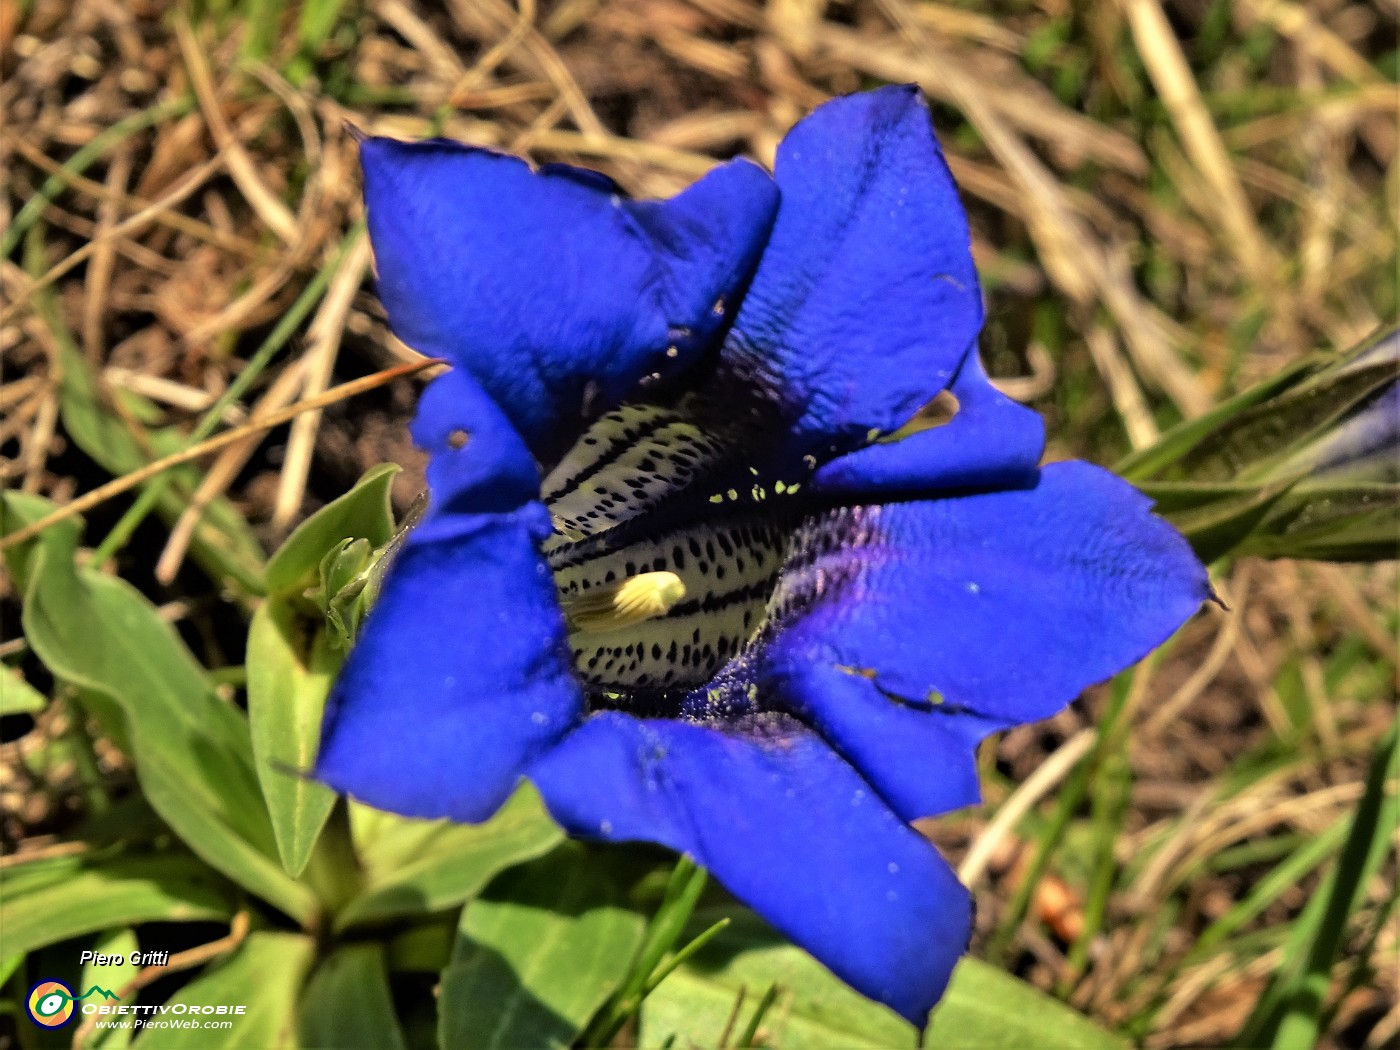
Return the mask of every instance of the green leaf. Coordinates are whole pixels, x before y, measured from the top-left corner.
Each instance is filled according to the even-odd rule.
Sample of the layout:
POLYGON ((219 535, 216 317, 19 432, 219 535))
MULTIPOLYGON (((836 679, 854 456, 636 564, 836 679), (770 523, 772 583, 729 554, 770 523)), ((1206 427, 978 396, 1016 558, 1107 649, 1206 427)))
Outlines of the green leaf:
MULTIPOLYGON (((0 535, 7 536, 42 519, 57 509, 57 504, 43 497, 18 491, 0 491, 0 535)), ((40 538, 36 537, 4 552, 5 565, 14 581, 15 590, 21 593, 27 588, 29 554, 39 546, 40 538)))
POLYGON ((439 974, 450 962, 456 939, 456 916, 451 916, 451 921, 442 918, 413 925, 394 936, 386 945, 386 963, 391 970, 409 972, 439 974))
POLYGON ((1391 327, 1343 355, 1316 354, 1165 435, 1156 445, 1121 462, 1118 470, 1158 502, 1157 510, 1187 536, 1198 554, 1208 562, 1227 553, 1346 561, 1391 559, 1400 554, 1400 485, 1394 475, 1393 424, 1388 438, 1381 413, 1393 411, 1393 392, 1400 379, 1400 329, 1391 327), (1370 446, 1359 438, 1362 433, 1372 433, 1370 446))
POLYGON ((85 853, 40 857, 12 863, 0 869, 0 886, 6 896, 13 897, 60 883, 72 877, 88 867, 93 866, 112 856, 114 851, 108 849, 85 853))
POLYGON ((1288 483, 1262 486, 1238 485, 1227 483, 1151 482, 1140 485, 1141 490, 1157 503, 1156 512, 1172 523, 1189 541, 1199 557, 1208 563, 1236 548, 1250 537, 1288 488, 1288 483))
POLYGON ((1161 438, 1154 446, 1136 453, 1119 464, 1116 470, 1129 480, 1260 481, 1273 465, 1283 462, 1400 377, 1400 362, 1384 355, 1359 361, 1395 333, 1394 328, 1378 333, 1345 354, 1316 354, 1255 385, 1199 418, 1185 422, 1161 438))
POLYGON ((1231 422, 1256 406, 1281 393, 1335 361, 1334 355, 1318 355, 1298 362, 1227 400, 1199 417, 1185 421, 1166 433, 1153 445, 1133 453, 1115 466, 1114 471, 1126 479, 1135 482, 1152 478, 1180 478, 1187 475, 1185 469, 1176 467, 1199 447, 1207 443, 1213 434, 1229 426, 1231 422))
MULTIPOLYGON (((139 949, 135 931, 125 928, 112 931, 93 943, 92 950, 100 956, 118 956, 122 961, 117 965, 95 965, 91 962, 83 965, 77 993, 81 995, 94 986, 116 993, 136 976, 140 967, 130 961, 131 954, 139 949)), ((115 1050, 128 1046, 133 1038, 134 1030, 130 1025, 121 1027, 95 1029, 84 1043, 84 1050, 115 1050)))
POLYGON ((391 481, 400 468, 396 465, 386 464, 368 470, 350 491, 328 504, 298 526, 267 564, 267 586, 270 593, 299 594, 317 583, 317 573, 323 557, 345 539, 365 538, 374 548, 387 544, 394 535, 394 523, 390 499, 391 481))
POLYGON ((956 1050, 1022 1050, 1026 1047, 1053 1047, 1057 1050, 1118 1050, 1129 1046, 1129 1041, 1096 1025, 1086 1017, 1021 980, 980 960, 965 957, 957 966, 947 992, 934 1012, 923 1045, 956 1050))
POLYGON ((1365 885, 1376 877, 1390 852, 1390 841, 1400 820, 1400 800, 1394 788, 1400 773, 1400 721, 1394 720, 1374 749, 1365 785, 1337 863, 1292 926, 1279 966, 1257 1003, 1252 1014, 1232 1046, 1312 1047, 1319 1036, 1333 967, 1346 940, 1349 920, 1365 898, 1365 885))
POLYGON ((351 818, 366 878, 365 889, 336 917, 336 930, 453 907, 479 892, 493 876, 508 867, 543 855, 559 843, 563 835, 545 812, 536 791, 526 784, 486 823, 474 825, 403 819, 354 805, 351 818))
POLYGON ((301 1046, 311 1050, 400 1050, 405 1045, 395 1012, 388 985, 383 947, 377 943, 343 945, 330 954, 315 971, 301 999, 298 1027, 301 1046))
POLYGON ((270 820, 257 782, 246 720, 238 709, 218 698, 202 668, 146 599, 125 581, 74 566, 73 556, 81 523, 70 519, 46 531, 30 561, 30 579, 23 611, 24 630, 36 653, 55 676, 78 687, 84 706, 103 722, 110 735, 131 752, 142 789, 151 805, 197 855, 244 887, 302 922, 309 922, 317 909, 313 894, 286 874, 272 857, 276 848, 270 820))
MULTIPOLYGON (((750 1022, 762 990, 777 982, 777 1001, 759 1025, 759 1038, 788 1050, 806 1047, 891 1048, 916 1046, 916 1029, 886 1007, 861 997, 804 952, 786 942, 749 913, 739 913, 733 924, 663 981, 643 1003, 639 1045, 658 1046, 674 1034, 677 1044, 714 1045, 730 1019, 741 988, 748 993, 732 1022, 731 1031, 743 1031, 750 1022)), ((1125 1040, 1101 1029, 1068 1007, 988 964, 964 957, 955 971, 949 988, 934 1013, 922 1045, 953 1050, 1023 1050, 1027 1047, 1054 1047, 1058 1050, 1118 1050, 1128 1045, 1125 1040)), ((714 921, 714 914, 697 917, 704 922, 714 921)))
POLYGON ((36 712, 47 706, 47 698, 27 682, 16 668, 0 664, 0 716, 36 712))
POLYGON ((1340 561, 1381 561, 1400 557, 1400 484, 1390 483, 1315 484, 1303 482, 1272 504, 1256 529, 1239 545, 1238 554, 1340 561))
POLYGON ((487 895, 470 902, 463 910, 452 964, 443 972, 439 1013, 439 1044, 446 1050, 466 1046, 483 1049, 569 1047, 598 1009, 620 986, 643 935, 643 918, 620 905, 610 883, 581 847, 566 846, 535 862, 505 874, 493 882, 487 895))
POLYGON ((345 4, 345 0, 306 0, 299 17, 297 35, 303 50, 314 54, 331 34, 340 18, 345 4))
POLYGON ((247 643, 247 694, 253 753, 283 869, 294 878, 303 871, 337 796, 329 788, 292 771, 308 771, 314 763, 326 699, 343 657, 331 643, 326 628, 298 614, 297 604, 278 595, 268 598, 255 613, 247 643))
POLYGON ((23 963, 26 957, 24 953, 0 955, 0 986, 5 985, 23 963))
POLYGON ((47 872, 60 878, 27 878, 25 863, 5 870, 0 881, 0 922, 6 954, 24 952, 86 934, 153 921, 175 922, 227 919, 234 911, 227 885, 194 858, 172 853, 164 856, 110 859, 87 867, 56 867, 47 872))
MULTIPOLYGON (((777 1002, 760 1028, 760 1039, 789 1050, 805 1047, 892 1048, 915 1046, 915 1029, 892 1011, 857 994, 801 950, 788 943, 751 914, 739 912, 731 925, 654 989, 642 1004, 638 1044, 657 1047, 674 1035, 677 1045, 715 1046, 729 1021, 741 989, 747 993, 730 1031, 742 1031, 749 1022, 761 992, 775 982, 779 985, 777 1002)), ((720 913, 697 915, 696 932, 719 917, 720 913)))
POLYGON ((586 1042, 609 1045, 631 1017, 636 1014, 646 994, 681 962, 716 934, 721 927, 717 925, 699 935, 699 939, 685 938, 685 929, 708 880, 707 872, 686 855, 680 855, 669 875, 661 901, 646 928, 641 945, 630 963, 621 989, 590 1030, 586 1042), (683 939, 689 942, 678 949, 683 939))
POLYGON ((185 1006, 184 1014, 167 1012, 162 1016, 198 1022, 194 1027, 146 1028, 134 1043, 141 1050, 278 1050, 296 1048, 295 1011, 303 983, 314 958, 314 942, 305 935, 255 931, 230 959, 215 966, 185 987, 168 1002, 169 1007, 185 1006), (205 1015, 203 1007, 246 1007, 244 1014, 205 1015), (197 1025, 226 1020, 232 1023, 227 1030, 212 1031, 197 1025), (197 1018, 190 1014, 199 1007, 197 1018))

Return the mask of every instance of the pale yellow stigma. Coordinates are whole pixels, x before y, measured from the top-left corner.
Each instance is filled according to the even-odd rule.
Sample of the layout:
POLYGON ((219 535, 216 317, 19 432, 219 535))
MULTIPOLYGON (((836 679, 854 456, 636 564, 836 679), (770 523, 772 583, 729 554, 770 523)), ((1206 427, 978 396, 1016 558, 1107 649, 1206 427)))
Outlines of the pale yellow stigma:
POLYGON ((573 596, 561 596, 561 604, 570 630, 576 632, 601 633, 620 629, 664 615, 686 595, 685 587, 679 576, 672 572, 660 571, 644 573, 573 596))

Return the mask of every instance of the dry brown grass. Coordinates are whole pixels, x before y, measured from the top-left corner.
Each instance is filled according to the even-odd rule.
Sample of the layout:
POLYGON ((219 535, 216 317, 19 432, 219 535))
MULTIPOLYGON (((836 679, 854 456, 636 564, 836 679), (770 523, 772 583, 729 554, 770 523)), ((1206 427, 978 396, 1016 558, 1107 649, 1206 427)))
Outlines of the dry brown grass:
MULTIPOLYGON (((68 504, 109 477, 73 445, 60 413, 62 341, 70 338, 101 382, 107 403, 139 438, 154 422, 185 423, 215 404, 280 317, 336 255, 361 213, 352 126, 407 138, 434 134, 602 169, 635 195, 670 194, 725 157, 744 152, 768 163, 784 131, 822 99, 876 82, 916 80, 925 90, 970 211, 991 310, 984 350, 994 374, 1050 417, 1054 453, 1111 460, 1308 350, 1350 345, 1395 311, 1398 94, 1374 63, 1395 38, 1395 4, 1253 0, 1232 5, 1136 0, 1072 7, 1060 0, 984 5, 892 0, 566 0, 537 7, 533 0, 379 0, 358 5, 310 55, 298 56, 294 12, 276 13, 265 53, 248 47, 255 28, 233 13, 197 15, 158 0, 0 0, 0 225, 27 241, 0 262, 0 480, 68 504), (160 419, 134 419, 119 395, 126 390, 155 404, 160 419), (50 199, 39 225, 29 225, 38 192, 50 199)), ((1237 1029, 1277 955, 1266 939, 1251 953, 1217 952, 1180 968, 1195 937, 1267 872, 1274 856, 1220 872, 1209 862, 1230 847, 1310 837, 1343 816, 1358 796, 1365 749, 1391 714, 1378 690, 1395 664, 1394 571, 1245 562, 1220 579, 1234 614, 1207 613, 1188 627, 1169 657, 1135 680, 1121 755, 1132 777, 1106 912, 1074 964, 1090 876, 1087 841, 1061 852, 1036 890, 1006 956, 1019 971, 1114 1026, 1146 1017, 1148 1046, 1217 1045, 1237 1029), (1284 756, 1266 772, 1252 772, 1266 753, 1284 756)), ((268 545, 375 461, 419 462, 402 431, 417 387, 405 378, 368 399, 307 410, 332 385, 416 358, 392 337, 365 280, 370 262, 363 240, 349 248, 307 324, 223 416, 227 426, 301 408, 294 424, 228 438, 180 520, 141 532, 116 564, 198 633, 216 636, 215 597, 184 562, 204 507, 227 494, 268 545)), ((1096 741, 1102 690, 1047 725, 1011 732, 987 758, 993 776, 986 809, 940 823, 935 835, 957 857, 991 825, 969 873, 982 879, 979 937, 993 939, 1062 779, 1096 741), (1027 818, 995 820, 1001 806, 1016 806, 1027 818)), ((29 761, 64 729, 59 709, 4 745, 1 796, 10 841, 54 826, 74 771, 29 761)), ((1328 1045, 1384 1046, 1400 1032, 1395 930, 1382 933, 1379 972, 1342 1000, 1328 1045)), ((1316 881, 1309 875, 1245 928, 1286 926, 1316 881)), ((1393 898, 1393 884, 1370 887, 1371 915, 1393 898)), ((410 468, 395 493, 406 504, 420 482, 410 468)), ((94 514, 94 544, 115 518, 94 514)), ((22 661, 18 639, 0 653, 22 661)))

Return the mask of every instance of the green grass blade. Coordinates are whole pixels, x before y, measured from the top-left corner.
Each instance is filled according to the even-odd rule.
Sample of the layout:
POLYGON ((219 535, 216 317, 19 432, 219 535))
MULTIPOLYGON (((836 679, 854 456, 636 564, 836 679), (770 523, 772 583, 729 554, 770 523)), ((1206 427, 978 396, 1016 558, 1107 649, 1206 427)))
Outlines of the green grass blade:
POLYGON ((1393 723, 1376 748, 1361 799, 1337 864, 1295 926, 1279 968, 1234 1044, 1243 1047, 1266 1046, 1294 1048, 1314 1046, 1320 1031, 1332 969, 1347 930, 1348 920, 1361 902, 1363 888, 1384 860, 1400 811, 1400 799, 1386 787, 1395 781, 1400 750, 1397 746, 1397 721, 1393 723))
MULTIPOLYGON (((80 174, 112 149, 131 136, 171 118, 182 116, 193 108, 193 98, 162 102, 125 118, 100 133, 75 153, 62 167, 63 173, 80 174)), ((65 189, 69 182, 60 174, 56 173, 49 177, 18 213, 0 238, 0 257, 8 257, 31 226, 41 218, 49 203, 65 189)))

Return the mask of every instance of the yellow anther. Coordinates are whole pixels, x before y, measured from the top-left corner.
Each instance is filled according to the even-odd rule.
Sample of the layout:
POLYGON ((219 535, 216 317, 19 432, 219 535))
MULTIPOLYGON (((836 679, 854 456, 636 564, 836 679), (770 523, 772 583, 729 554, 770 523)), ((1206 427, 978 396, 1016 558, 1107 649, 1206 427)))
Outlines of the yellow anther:
POLYGON ((561 604, 570 630, 576 632, 601 633, 621 629, 643 621, 663 616, 685 596, 685 587, 679 576, 670 571, 644 573, 576 595, 561 597, 561 604))

